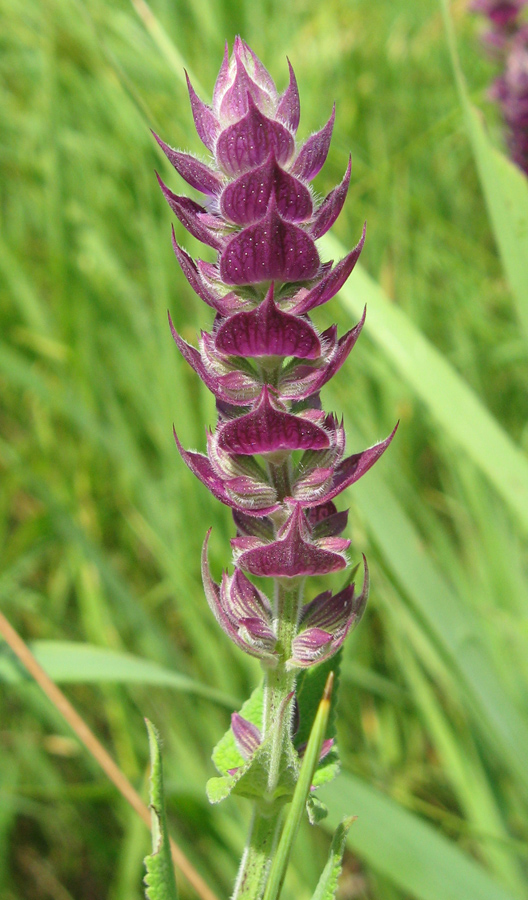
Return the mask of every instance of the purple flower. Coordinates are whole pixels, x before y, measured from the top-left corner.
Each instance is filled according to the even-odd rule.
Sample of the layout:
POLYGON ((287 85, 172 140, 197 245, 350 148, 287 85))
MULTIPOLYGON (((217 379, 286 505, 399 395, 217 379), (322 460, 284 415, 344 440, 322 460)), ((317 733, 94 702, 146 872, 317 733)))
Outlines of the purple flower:
MULTIPOLYGON (((181 177, 204 196, 201 203, 174 192, 159 179, 160 187, 173 212, 189 233, 216 251, 215 264, 193 259, 172 237, 175 255, 190 286, 216 314, 210 331, 202 333, 196 347, 183 340, 168 317, 177 348, 216 398, 219 422, 206 436, 207 453, 184 449, 175 433, 176 444, 186 464, 218 500, 231 507, 238 532, 232 543, 235 572, 217 584, 210 575, 205 544, 201 567, 207 600, 222 629, 239 648, 271 665, 302 669, 335 654, 363 611, 368 591, 367 568, 362 592, 356 596, 353 585, 335 595, 324 591, 298 613, 297 627, 284 658, 279 655, 276 614, 266 596, 249 580, 248 575, 289 581, 345 569, 350 541, 340 536, 346 524, 346 514, 336 510, 333 499, 367 472, 386 449, 394 434, 369 449, 346 456, 344 424, 322 410, 319 391, 346 361, 361 332, 365 317, 340 338, 334 325, 320 333, 308 314, 335 296, 352 272, 365 241, 365 228, 357 246, 338 264, 321 261, 316 242, 333 224, 345 203, 351 175, 350 160, 341 182, 320 202, 309 184, 326 161, 335 119, 334 109, 325 125, 302 144, 296 141, 300 112, 297 84, 290 64, 288 85, 282 95, 253 51, 237 36, 231 57, 226 49, 210 107, 198 97, 188 79, 189 94, 196 129, 209 154, 208 163, 155 139, 181 177)), ((259 735, 238 717, 232 725, 237 741, 249 754, 259 735)))
POLYGON ((507 130, 507 140, 512 160, 528 175, 528 24, 523 24, 522 15, 524 8, 528 6, 528 0, 510 0, 510 2, 498 2, 498 0, 473 0, 472 9, 487 16, 492 27, 484 36, 487 43, 493 50, 502 67, 502 72, 493 83, 490 90, 490 96, 499 104, 507 130))

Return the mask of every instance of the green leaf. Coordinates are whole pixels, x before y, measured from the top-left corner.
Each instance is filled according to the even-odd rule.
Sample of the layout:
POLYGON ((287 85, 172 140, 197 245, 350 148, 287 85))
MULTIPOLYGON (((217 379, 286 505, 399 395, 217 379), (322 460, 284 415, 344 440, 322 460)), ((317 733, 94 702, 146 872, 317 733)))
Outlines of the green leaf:
MULTIPOLYGON (((206 788, 208 798, 211 803, 218 803, 232 793, 255 799, 266 797, 268 801, 289 799, 293 794, 298 775, 299 763, 297 754, 290 742, 283 746, 279 768, 280 776, 272 796, 268 796, 268 783, 270 764, 271 747, 276 737, 273 729, 248 761, 244 759, 237 748, 231 727, 213 750, 212 759, 221 776, 208 780, 206 788)), ((253 692, 251 696, 241 708, 240 715, 262 729, 264 693, 262 683, 253 692)), ((282 728, 282 722, 277 719, 276 728, 282 728)))
POLYGON ((328 828, 336 827, 339 820, 351 810, 358 814, 357 821, 348 836, 347 846, 373 869, 388 879, 404 893, 418 900, 510 900, 514 900, 514 895, 495 880, 472 858, 421 818, 405 809, 374 787, 349 773, 342 773, 338 782, 323 788, 323 797, 329 808, 328 828))
POLYGON ((314 894, 311 900, 334 900, 337 890, 339 877, 342 869, 342 861, 345 849, 348 832, 355 817, 348 817, 341 822, 334 835, 330 848, 328 861, 322 873, 314 894))
POLYGON ((152 838, 153 852, 144 859, 147 872, 145 877, 146 893, 147 900, 177 900, 177 892, 166 821, 163 788, 163 778, 159 736, 152 723, 146 720, 148 732, 151 762, 150 791, 150 806, 152 818, 152 838))
MULTIPOLYGON (((153 662, 138 657, 85 643, 61 641, 41 640, 29 644, 31 650, 48 675, 57 683, 93 683, 112 682, 169 687, 181 692, 203 697, 223 707, 232 708, 237 705, 236 699, 180 673, 163 667, 153 662)), ((0 646, 0 682, 15 683, 26 679, 27 675, 9 651, 3 652, 3 646, 0 646)))

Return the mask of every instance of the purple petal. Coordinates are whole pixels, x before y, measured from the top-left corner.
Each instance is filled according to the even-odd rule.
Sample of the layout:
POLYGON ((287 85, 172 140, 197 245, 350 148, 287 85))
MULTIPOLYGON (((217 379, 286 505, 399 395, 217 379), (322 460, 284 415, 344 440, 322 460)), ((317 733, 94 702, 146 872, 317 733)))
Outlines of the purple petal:
MULTIPOLYGON (((335 742, 334 738, 324 739, 321 749, 319 757, 319 761, 321 761, 329 754, 333 747, 335 742)), ((301 759, 304 757, 307 746, 307 742, 301 744, 297 749, 298 754, 301 759)))
POLYGON ((176 257, 185 276, 191 287, 200 298, 210 306, 216 309, 219 298, 210 290, 201 277, 199 270, 195 262, 185 250, 178 245, 173 226, 172 231, 172 244, 176 257))
POLYGON ((363 555, 364 571, 364 578, 361 594, 356 595, 354 583, 348 586, 333 597, 329 591, 320 594, 310 603, 305 606, 302 612, 301 622, 304 627, 317 627, 335 633, 344 628, 350 629, 351 625, 356 625, 363 613, 367 601, 369 586, 369 572, 365 557, 363 555))
POLYGON ((332 515, 327 517, 314 526, 313 533, 314 539, 319 539, 330 536, 337 536, 345 530, 348 520, 348 510, 337 512, 332 515))
POLYGON ((318 662, 324 650, 329 648, 333 642, 333 635, 323 630, 316 628, 312 628, 305 631, 295 637, 292 642, 292 656, 288 663, 292 666, 308 667, 318 662))
POLYGON ((294 151, 294 140, 290 132, 280 123, 267 118, 257 107, 249 92, 247 98, 248 111, 239 121, 229 126, 220 134, 215 148, 216 158, 220 166, 228 175, 238 175, 251 168, 263 164, 273 150, 277 162, 281 164, 286 163, 294 151))
POLYGON ((281 450, 310 449, 323 449, 329 446, 329 437, 325 431, 306 419, 277 409, 272 405, 267 388, 264 387, 258 402, 251 412, 218 427, 218 443, 222 450, 235 454, 250 455, 264 453, 271 453, 281 450))
POLYGON ((238 621, 242 619, 249 620, 259 619, 269 629, 271 625, 271 608, 268 598, 252 584, 252 582, 236 567, 232 577, 224 574, 221 587, 222 604, 232 619, 238 621))
POLYGON ((301 222, 310 219, 313 209, 310 191, 302 182, 285 172, 277 163, 272 152, 263 164, 245 173, 229 184, 223 191, 220 202, 220 210, 224 217, 239 225, 249 225, 265 217, 271 194, 275 195, 277 209, 283 218, 290 221, 301 222))
POLYGON ((277 642, 277 637, 270 627, 261 618, 255 617, 242 618, 239 622, 239 634, 252 645, 265 650, 269 653, 273 653, 277 642))
POLYGON ((232 316, 221 325, 215 336, 215 346, 220 352, 230 355, 245 357, 277 356, 282 357, 290 356, 306 359, 317 359, 321 353, 321 344, 314 327, 303 319, 280 311, 275 305, 273 297, 273 287, 271 287, 264 301, 255 309, 248 312, 242 312, 232 316))
MULTIPOLYGON (((186 451, 181 444, 174 429, 174 438, 183 460, 196 477, 206 486, 216 499, 228 506, 244 511, 247 515, 264 516, 268 515, 279 509, 280 503, 269 504, 267 495, 263 505, 259 505, 258 496, 251 495, 244 504, 227 489, 232 485, 224 481, 216 474, 207 456, 194 451, 186 451)), ((250 478, 242 479, 232 479, 235 487, 248 489, 251 483, 250 478)))
POLYGON ((226 402, 241 406, 245 406, 259 395, 261 390, 261 385, 244 373, 239 371, 230 372, 224 375, 219 375, 207 368, 199 350, 185 342, 176 331, 169 312, 168 317, 173 338, 184 359, 188 362, 214 396, 226 402))
POLYGON ((277 495, 275 489, 270 485, 259 482, 249 477, 241 476, 229 480, 226 484, 226 490, 230 505, 235 508, 243 510, 252 515, 265 515, 276 510, 281 504, 275 503, 271 506, 277 495))
POLYGON ((354 596, 354 585, 352 584, 334 596, 329 590, 320 594, 310 603, 305 606, 302 612, 301 624, 305 627, 310 628, 317 627, 333 633, 345 627, 352 611, 354 596))
POLYGON ((327 156, 330 144, 335 118, 335 103, 331 115, 323 129, 309 137, 302 147, 290 171, 292 175, 299 177, 307 181, 311 180, 316 176, 323 166, 327 156))
POLYGON ((294 577, 327 574, 345 568, 347 564, 346 559, 342 553, 331 552, 320 548, 310 541, 308 525, 300 506, 296 503, 283 529, 279 540, 266 544, 260 544, 256 539, 246 538, 235 538, 230 542, 236 555, 237 566, 257 576, 268 577, 294 577))
POLYGON ((272 195, 265 219, 254 225, 249 226, 229 240, 220 258, 220 274, 224 283, 232 285, 257 284, 266 281, 277 281, 290 282, 308 280, 314 277, 319 267, 319 256, 314 242, 301 228, 285 221, 278 213, 272 195))
POLYGON ((310 225, 310 233, 313 239, 316 240, 323 236, 335 222, 339 215, 343 207, 347 194, 349 186, 351 173, 351 157, 343 180, 326 198, 316 212, 310 225))
POLYGON ((396 432, 398 423, 389 436, 383 441, 362 452, 352 455, 346 459, 337 467, 333 481, 332 486, 322 499, 326 501, 334 498, 346 488, 357 481, 372 467, 385 451, 391 442, 396 432))
POLYGON ((238 36, 236 35, 233 50, 236 57, 238 57, 255 82, 268 94, 271 100, 276 101, 277 97, 277 93, 274 81, 266 68, 250 46, 238 36))
POLYGON ((312 529, 337 513, 337 509, 335 505, 332 501, 331 501, 315 506, 304 511, 308 522, 312 529))
POLYGON ((343 365, 354 346, 361 332, 365 320, 366 310, 365 306, 362 318, 356 326, 340 338, 334 351, 330 356, 328 362, 317 368, 310 367, 303 363, 291 367, 284 371, 279 380, 278 389, 282 397, 301 400, 320 390, 343 365))
POLYGON ((218 585, 214 581, 211 576, 208 563, 207 552, 208 544, 211 530, 210 528, 203 543, 201 563, 202 580, 205 594, 208 604, 216 620, 227 635, 240 647, 240 641, 238 635, 237 629, 231 621, 222 606, 220 599, 220 590, 218 585))
POLYGON ((260 731, 257 726, 245 719, 235 712, 231 717, 231 727, 237 748, 244 759, 247 760, 254 754, 263 739, 260 731))
POLYGON ((223 185, 223 178, 208 166, 190 154, 174 150, 167 145, 155 132, 152 132, 157 142, 178 173, 194 188, 208 195, 214 195, 219 193, 223 185))
POLYGON ((287 125, 294 134, 297 130, 300 119, 300 105, 298 88, 296 79, 293 68, 288 59, 289 72, 290 76, 289 85, 281 96, 277 108, 276 117, 287 125))
POLYGON ((272 540, 274 536, 274 528, 272 520, 262 516, 256 517, 252 516, 248 516, 237 510, 233 510, 233 519, 239 535, 256 536, 263 540, 272 540))
POLYGON ((239 53, 235 53, 235 75, 232 83, 225 92, 220 103, 219 116, 224 123, 240 120, 247 113, 250 100, 258 107, 267 108, 268 94, 250 76, 239 53))
POLYGON ((224 48, 224 54, 221 66, 215 84, 213 91, 213 110, 215 115, 218 117, 221 100, 231 80, 229 61, 229 48, 226 40, 224 48))
POLYGON ((218 218, 211 215, 199 204, 187 197, 175 195, 163 182, 158 174, 157 176, 161 189, 172 210, 190 234, 202 242, 220 251, 225 245, 225 239, 217 233, 215 227, 218 223, 218 218))
POLYGON ((185 71, 192 113, 197 133, 204 144, 212 153, 219 130, 219 124, 212 110, 209 106, 202 102, 195 92, 188 75, 185 71))
POLYGON ((366 225, 364 225, 362 236, 356 247, 342 260, 313 288, 292 305, 290 311, 298 315, 304 314, 330 300, 341 288, 347 280, 355 266, 363 248, 366 234, 366 225))

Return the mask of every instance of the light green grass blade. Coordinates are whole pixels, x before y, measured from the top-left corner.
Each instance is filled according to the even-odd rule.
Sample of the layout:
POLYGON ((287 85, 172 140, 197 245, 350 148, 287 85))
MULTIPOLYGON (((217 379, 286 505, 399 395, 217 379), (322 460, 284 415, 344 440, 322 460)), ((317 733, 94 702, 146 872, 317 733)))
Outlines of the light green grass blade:
POLYGON ((494 754, 498 754, 528 793, 528 772, 525 749, 528 744, 528 726, 526 721, 517 711, 495 674, 493 661, 482 639, 479 623, 461 602, 433 560, 424 550, 423 543, 415 526, 405 513, 378 470, 376 476, 359 481, 354 487, 354 497, 369 528, 383 549, 385 560, 425 629, 430 634, 448 665, 457 676, 481 734, 494 754))
POLYGON ((404 809, 375 788, 349 773, 344 773, 338 781, 321 790, 322 798, 331 811, 324 828, 335 826, 345 814, 353 812, 359 816, 348 836, 348 846, 372 867, 416 900, 507 900, 514 900, 514 896, 494 880, 471 858, 420 818, 404 809))
POLYGON ((448 0, 440 0, 446 24, 446 29, 456 82, 464 113, 467 128, 496 243, 516 304, 517 314, 525 336, 528 341, 528 180, 525 174, 504 155, 493 146, 486 131, 480 112, 470 102, 466 84, 461 68, 449 12, 448 0))
MULTIPOLYGON (((459 449, 463 450, 486 476, 514 513, 526 533, 528 533, 528 459, 517 447, 454 368, 420 332, 402 310, 389 301, 381 288, 363 269, 356 267, 351 278, 340 292, 341 302, 356 319, 360 318, 364 305, 368 304, 365 330, 425 405, 437 424, 459 449)), ((336 259, 342 258, 347 251, 335 238, 326 236, 322 244, 326 256, 336 259)))
MULTIPOLYGON (((237 699, 184 675, 135 656, 83 643, 60 641, 35 641, 30 646, 37 660, 51 678, 58 683, 96 683, 111 682, 173 688, 180 692, 202 697, 229 709, 239 705, 237 699)), ((0 681, 15 683, 24 680, 24 674, 14 661, 6 656, 0 656, 0 681)))

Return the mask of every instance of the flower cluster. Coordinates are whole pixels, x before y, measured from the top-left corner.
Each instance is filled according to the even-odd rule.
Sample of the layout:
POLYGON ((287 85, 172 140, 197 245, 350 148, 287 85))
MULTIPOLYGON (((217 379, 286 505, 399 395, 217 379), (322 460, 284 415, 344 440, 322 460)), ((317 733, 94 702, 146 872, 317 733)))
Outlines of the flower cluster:
POLYGON ((473 0, 472 9, 483 14, 488 18, 491 28, 484 35, 485 41, 501 64, 503 72, 495 80, 490 90, 491 97, 499 104, 508 132, 508 143, 512 160, 528 175, 528 22, 523 17, 523 11, 528 5, 528 0, 473 0))
MULTIPOLYGON (((277 608, 247 575, 268 577, 287 584, 346 568, 349 541, 341 536, 347 521, 347 512, 338 512, 333 502, 337 495, 360 478, 383 453, 393 436, 368 449, 346 457, 344 424, 321 408, 320 390, 345 362, 361 331, 364 319, 340 338, 334 325, 320 333, 309 318, 310 311, 330 300, 348 279, 360 254, 365 236, 340 263, 322 262, 315 243, 334 223, 344 204, 352 170, 349 162, 342 182, 319 203, 310 185, 327 158, 335 115, 334 110, 325 126, 299 146, 295 139, 300 113, 298 89, 291 65, 288 87, 280 96, 268 72, 250 48, 238 37, 231 57, 226 49, 210 107, 201 101, 188 80, 192 111, 198 134, 211 156, 208 164, 155 138, 178 173, 205 197, 201 203, 174 193, 159 179, 161 189, 174 213, 187 231, 217 252, 215 264, 193 259, 172 237, 175 255, 192 289, 216 312, 211 332, 203 332, 197 348, 184 341, 170 322, 174 339, 181 353, 217 399, 218 424, 207 436, 207 454, 184 449, 175 433, 176 444, 186 464, 219 501, 231 507, 238 534, 232 541, 234 573, 216 584, 209 573, 206 540, 201 567, 207 599, 220 625, 238 647, 263 661, 265 666, 295 670, 311 666, 335 654, 364 609, 368 587, 366 563, 363 589, 358 594, 352 584, 335 594, 325 591, 295 611, 294 629, 286 643, 280 640, 277 608)), ((246 728, 244 735, 250 747, 261 741, 258 729, 246 728)), ((235 730, 240 737, 243 729, 238 717, 235 730)))

